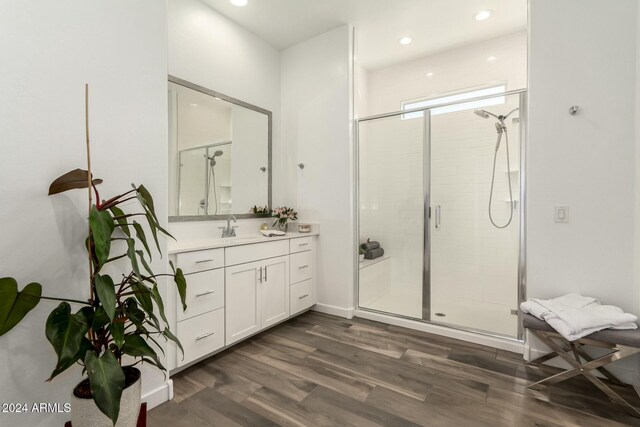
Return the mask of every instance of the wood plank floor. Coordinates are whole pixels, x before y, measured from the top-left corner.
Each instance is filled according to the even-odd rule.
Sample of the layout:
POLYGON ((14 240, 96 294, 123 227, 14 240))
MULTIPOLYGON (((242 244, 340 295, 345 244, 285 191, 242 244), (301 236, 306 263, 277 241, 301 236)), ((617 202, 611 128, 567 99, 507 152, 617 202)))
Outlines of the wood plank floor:
MULTIPOLYGON (((453 339, 356 318, 348 320, 311 311, 237 345, 174 376, 174 399, 149 412, 149 426, 500 426, 603 426, 640 425, 640 420, 628 416, 585 379, 576 378, 552 387, 545 392, 529 392, 525 386, 558 371, 553 368, 538 368, 527 366, 519 355, 453 339)), ((640 401, 632 389, 611 386, 636 406, 640 406, 640 401)))

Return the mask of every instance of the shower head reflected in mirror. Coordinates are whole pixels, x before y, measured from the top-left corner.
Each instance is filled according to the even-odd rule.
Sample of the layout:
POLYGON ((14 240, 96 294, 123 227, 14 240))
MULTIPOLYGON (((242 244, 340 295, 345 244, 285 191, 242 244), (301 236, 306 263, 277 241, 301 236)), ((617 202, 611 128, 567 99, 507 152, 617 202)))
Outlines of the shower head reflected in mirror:
POLYGON ((485 119, 490 117, 490 115, 487 111, 480 109, 475 109, 473 113, 485 119))
POLYGON ((208 158, 210 161, 210 166, 214 166, 216 165, 216 161, 215 158, 223 155, 223 151, 221 150, 216 150, 212 156, 208 158))

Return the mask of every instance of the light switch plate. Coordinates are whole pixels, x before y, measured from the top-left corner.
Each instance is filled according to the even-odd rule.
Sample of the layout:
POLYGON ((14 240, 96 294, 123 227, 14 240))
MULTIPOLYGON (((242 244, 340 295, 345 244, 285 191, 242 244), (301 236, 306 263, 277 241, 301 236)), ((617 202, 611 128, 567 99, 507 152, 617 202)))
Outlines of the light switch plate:
POLYGON ((569 206, 556 206, 554 209, 554 222, 557 223, 569 223, 569 206))

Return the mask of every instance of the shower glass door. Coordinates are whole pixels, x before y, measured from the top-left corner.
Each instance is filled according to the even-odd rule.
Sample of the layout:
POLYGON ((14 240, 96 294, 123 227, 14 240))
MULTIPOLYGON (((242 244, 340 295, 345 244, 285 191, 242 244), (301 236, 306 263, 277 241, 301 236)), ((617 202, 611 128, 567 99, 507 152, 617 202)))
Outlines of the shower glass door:
POLYGON ((520 199, 520 94, 492 98, 494 105, 474 109, 472 104, 460 111, 432 110, 430 128, 430 201, 432 213, 430 224, 430 265, 431 321, 512 337, 517 336, 520 199), (497 139, 500 135, 500 146, 496 152, 497 139))
POLYGON ((410 318, 423 319, 423 287, 425 251, 424 158, 424 144, 426 136, 426 120, 422 117, 406 121, 401 115, 358 122, 359 181, 359 243, 374 242, 359 264, 359 285, 358 302, 360 307, 410 318))
POLYGON ((393 113, 357 120, 358 160, 358 238, 366 258, 359 263, 358 308, 442 324, 458 328, 514 338, 519 336, 517 312, 520 286, 521 189, 521 132, 520 113, 524 108, 524 91, 509 94, 491 95, 484 98, 438 106, 408 113, 393 113))

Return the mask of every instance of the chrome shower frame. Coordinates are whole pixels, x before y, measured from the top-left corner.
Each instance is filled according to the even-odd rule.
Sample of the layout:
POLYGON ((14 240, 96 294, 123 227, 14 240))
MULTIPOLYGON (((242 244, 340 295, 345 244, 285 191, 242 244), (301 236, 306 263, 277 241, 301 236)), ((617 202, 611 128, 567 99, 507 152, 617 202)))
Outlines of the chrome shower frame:
POLYGON ((526 174, 528 94, 526 89, 520 89, 480 97, 406 110, 402 110, 354 119, 354 163, 355 177, 354 206, 355 210, 354 247, 359 247, 360 208, 359 171, 360 123, 374 120, 399 116, 409 113, 423 112, 424 128, 423 142, 424 152, 424 215, 424 251, 423 274, 423 319, 381 311, 360 306, 359 296, 360 292, 359 271, 359 264, 355 269, 355 305, 357 310, 428 323, 453 329, 501 339, 524 342, 524 331, 518 310, 517 336, 513 337, 467 327, 432 321, 430 314, 430 295, 431 291, 430 274, 430 196, 430 170, 427 169, 430 162, 431 132, 431 110, 436 108, 500 97, 519 96, 520 153, 519 168, 519 180, 520 200, 519 217, 518 272, 517 285, 518 307, 526 298, 526 174))

